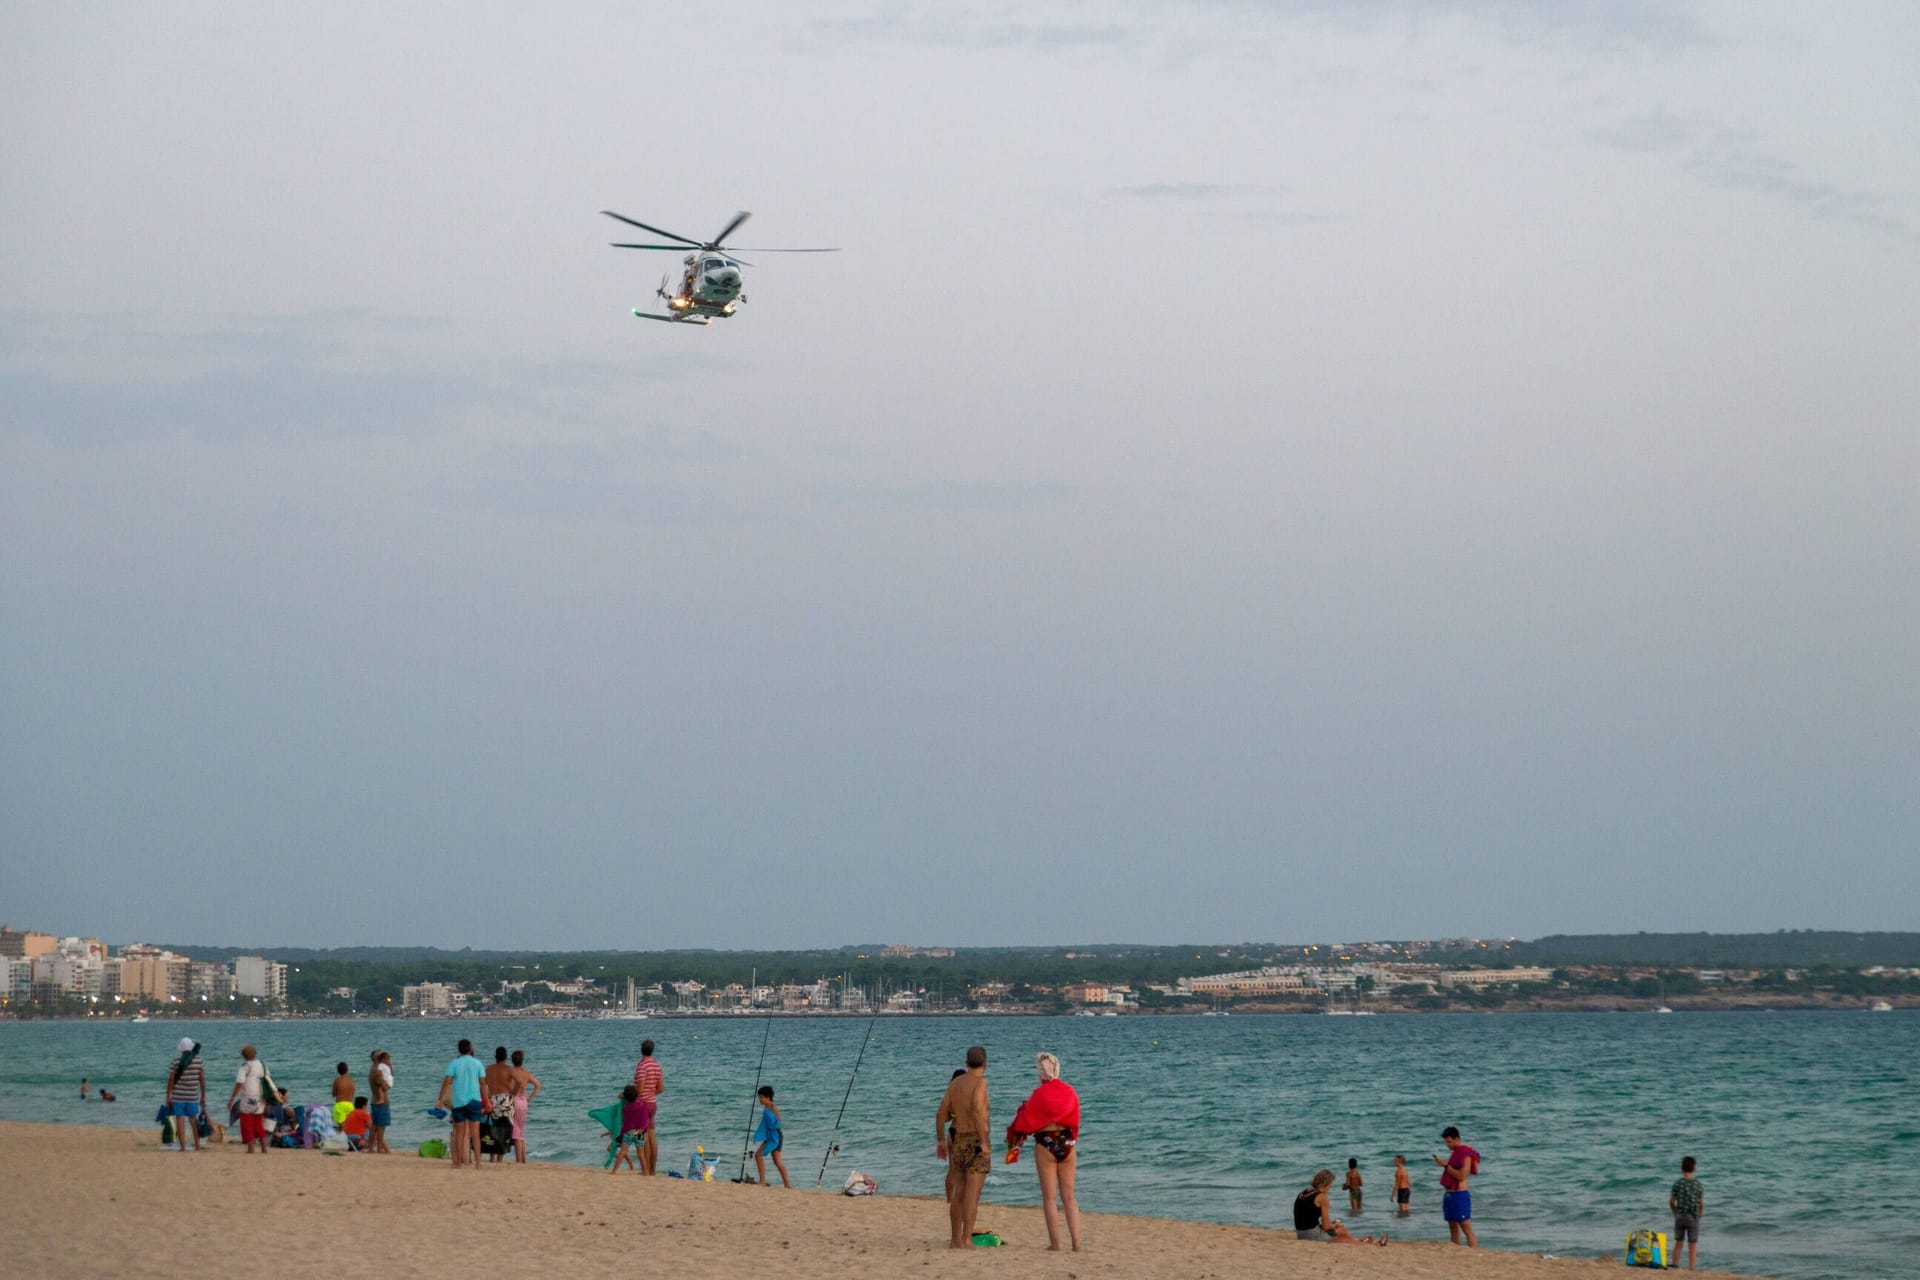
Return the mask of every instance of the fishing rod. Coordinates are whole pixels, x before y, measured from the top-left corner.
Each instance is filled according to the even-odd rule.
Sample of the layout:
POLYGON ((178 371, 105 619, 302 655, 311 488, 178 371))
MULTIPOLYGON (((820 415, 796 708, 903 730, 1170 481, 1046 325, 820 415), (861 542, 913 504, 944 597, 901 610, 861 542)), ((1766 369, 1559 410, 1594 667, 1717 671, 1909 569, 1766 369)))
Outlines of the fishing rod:
POLYGON ((758 1103, 758 1095, 773 1018, 772 1010, 770 1009, 767 1018, 759 1064, 757 1065, 753 1099, 749 1104, 749 1112, 747 1126, 747 1135, 743 1148, 739 1172, 735 1183, 741 1183, 745 1181, 746 1162, 751 1149, 755 1108, 758 1103))
POLYGON ((822 1185, 827 1167, 832 1155, 840 1149, 837 1139, 843 1117, 872 1033, 880 1005, 874 1003, 863 1042, 852 1071, 843 1101, 834 1125, 832 1135, 825 1153, 816 1182, 816 1190, 822 1185))

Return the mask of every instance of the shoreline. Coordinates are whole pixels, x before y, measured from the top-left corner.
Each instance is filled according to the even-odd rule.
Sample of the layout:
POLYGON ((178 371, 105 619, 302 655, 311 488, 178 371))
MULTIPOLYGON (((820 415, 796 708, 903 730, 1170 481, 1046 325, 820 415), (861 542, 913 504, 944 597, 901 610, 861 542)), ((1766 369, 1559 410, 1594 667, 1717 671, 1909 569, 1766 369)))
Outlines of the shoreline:
POLYGON ((390 1158, 291 1151, 248 1156, 233 1142, 188 1154, 161 1149, 152 1130, 0 1121, 0 1143, 20 1177, 0 1239, 0 1256, 18 1274, 115 1274, 327 1277, 408 1274, 452 1278, 480 1265, 571 1274, 611 1273, 635 1264, 765 1269, 794 1280, 911 1274, 937 1279, 982 1274, 1184 1280, 1257 1274, 1290 1280, 1336 1276, 1413 1280, 1565 1280, 1619 1273, 1620 1253, 1589 1261, 1408 1241, 1383 1249, 1298 1242, 1288 1230, 1083 1212, 1085 1253, 1049 1254, 1039 1208, 983 1204, 978 1225, 1007 1239, 1004 1248, 958 1252, 947 1250, 945 1206, 929 1198, 880 1195, 870 1198, 607 1173, 576 1165, 535 1163, 464 1170, 402 1152, 390 1158))
MULTIPOLYGON (((1561 1000, 1515 1000, 1496 1006, 1451 1005, 1441 1008, 1424 1008, 1382 1001, 1365 1010, 1363 1016, 1439 1016, 1559 1013, 1604 1014, 1653 1014, 1664 1004, 1672 1014, 1715 1012, 1811 1012, 1870 1013, 1876 997, 1725 998, 1676 996, 1654 999, 1590 996, 1561 1000)), ((652 1022, 755 1020, 762 1018, 868 1020, 872 1013, 834 1010, 771 1010, 695 1012, 661 1011, 640 1017, 606 1016, 592 1012, 485 1012, 415 1016, 382 1013, 294 1012, 270 1015, 227 1013, 210 1009, 184 1013, 149 1011, 148 1022, 171 1021, 265 1022, 342 1021, 445 1023, 513 1021, 652 1022)), ((881 1020, 1082 1017, 1078 1010, 996 1009, 881 1012, 881 1020)), ((1248 1002, 1218 1012, 1222 1016, 1354 1016, 1344 1009, 1331 1015, 1322 1004, 1248 1002)), ((0 1022, 133 1023, 134 1011, 33 1015, 0 1013, 0 1022)), ((1191 1018, 1213 1016, 1213 1011, 1194 1007, 1115 1010, 1111 1016, 1119 1018, 1158 1017, 1191 1018)), ((1887 997, 1893 1011, 1920 1010, 1920 997, 1887 997)))

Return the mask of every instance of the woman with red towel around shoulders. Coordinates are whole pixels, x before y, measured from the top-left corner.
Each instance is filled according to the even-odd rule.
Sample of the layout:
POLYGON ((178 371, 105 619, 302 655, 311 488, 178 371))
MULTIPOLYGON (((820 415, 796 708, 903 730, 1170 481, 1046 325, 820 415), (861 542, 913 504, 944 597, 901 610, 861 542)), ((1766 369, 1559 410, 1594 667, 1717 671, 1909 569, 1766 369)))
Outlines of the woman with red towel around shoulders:
POLYGON ((1006 1134, 1007 1164, 1018 1160, 1022 1143, 1030 1136, 1036 1141, 1036 1164, 1049 1240, 1048 1251, 1060 1251, 1059 1212, 1063 1206, 1072 1250, 1080 1251, 1079 1211, 1074 1191, 1076 1164, 1074 1153, 1081 1121, 1079 1099, 1074 1089, 1059 1077, 1060 1065, 1056 1054, 1041 1051, 1037 1056, 1040 1084, 1020 1106, 1006 1134))

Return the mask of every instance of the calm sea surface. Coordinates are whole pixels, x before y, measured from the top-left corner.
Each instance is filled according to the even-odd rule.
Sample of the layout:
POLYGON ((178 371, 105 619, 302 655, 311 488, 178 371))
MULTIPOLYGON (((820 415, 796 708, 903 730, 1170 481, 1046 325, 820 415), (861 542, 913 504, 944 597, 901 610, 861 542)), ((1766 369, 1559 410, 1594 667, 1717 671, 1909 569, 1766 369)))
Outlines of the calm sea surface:
MULTIPOLYGON (((1033 1084, 1033 1053, 1055 1050, 1085 1107, 1080 1198, 1085 1209, 1290 1228, 1290 1198, 1315 1170, 1358 1158, 1368 1186, 1367 1211, 1351 1225, 1410 1238, 1445 1238, 1432 1154, 1441 1127, 1457 1123, 1484 1158, 1473 1204, 1483 1246, 1589 1257, 1619 1249, 1631 1228, 1671 1228, 1665 1197, 1683 1153, 1698 1156, 1707 1197, 1702 1263, 1781 1278, 1920 1275, 1920 1015, 1823 1012, 1540 1014, 1345 1017, 881 1018, 859 1074, 827 1181, 836 1187, 854 1167, 876 1176, 883 1194, 940 1195, 943 1168, 932 1156, 932 1112, 968 1043, 988 1046, 997 1127, 1033 1084), (1406 1153, 1414 1179, 1414 1217, 1396 1221, 1388 1208, 1392 1154, 1406 1153)), ((337 1059, 362 1081, 371 1048, 391 1049, 396 1065, 394 1147, 446 1131, 426 1114, 458 1037, 470 1035, 484 1058, 496 1044, 523 1049, 545 1088, 529 1119, 534 1157, 597 1165, 604 1142, 586 1110, 611 1100, 630 1074, 642 1037, 655 1038, 669 1087, 661 1108, 662 1170, 683 1167, 697 1142, 737 1172, 763 1034, 769 1035, 765 1071, 786 1117, 788 1167, 798 1186, 813 1186, 867 1024, 853 1019, 774 1019, 735 1018, 630 1022, 394 1021, 0 1024, 0 1118, 141 1126, 154 1114, 174 1042, 186 1030, 205 1043, 212 1093, 250 1040, 295 1100, 323 1099, 337 1059), (82 1075, 120 1095, 117 1105, 78 1101, 82 1075)), ((982 1224, 992 1226, 992 1205, 1037 1202, 1030 1156, 989 1178, 982 1224)), ((929 1235, 945 1230, 930 1210, 929 1235)))

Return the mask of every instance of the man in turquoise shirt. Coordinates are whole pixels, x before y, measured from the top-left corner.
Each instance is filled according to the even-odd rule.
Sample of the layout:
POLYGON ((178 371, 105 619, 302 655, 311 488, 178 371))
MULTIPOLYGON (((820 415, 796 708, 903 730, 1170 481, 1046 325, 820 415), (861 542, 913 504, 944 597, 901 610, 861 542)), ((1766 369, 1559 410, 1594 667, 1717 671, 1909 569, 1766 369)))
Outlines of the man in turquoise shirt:
POLYGON ((439 1105, 449 1110, 452 1122, 452 1155, 454 1165, 470 1164, 474 1169, 479 1167, 478 1128, 484 1112, 481 1090, 484 1067, 473 1055, 471 1041, 462 1038, 458 1044, 459 1055, 449 1065, 440 1090, 439 1105))

